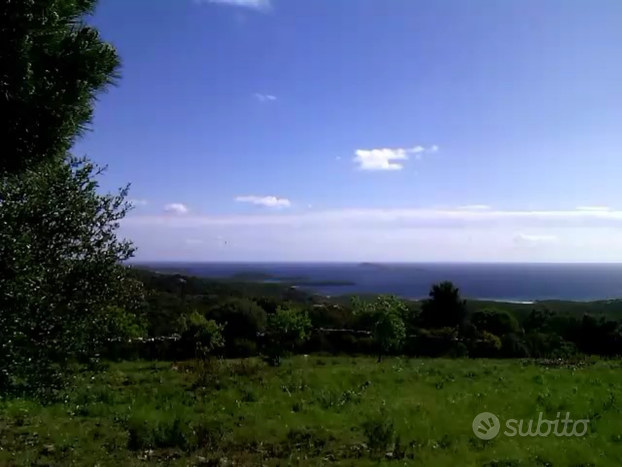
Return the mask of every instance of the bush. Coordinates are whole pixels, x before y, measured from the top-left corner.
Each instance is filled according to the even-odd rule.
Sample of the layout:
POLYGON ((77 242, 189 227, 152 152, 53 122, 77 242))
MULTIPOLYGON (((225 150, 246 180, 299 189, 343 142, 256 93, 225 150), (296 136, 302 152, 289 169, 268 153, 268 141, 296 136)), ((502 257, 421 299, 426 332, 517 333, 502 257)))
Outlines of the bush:
POLYGON ((192 349, 195 357, 204 360, 212 356, 216 351, 224 346, 224 340, 222 335, 223 325, 218 324, 213 320, 208 320, 202 315, 196 311, 186 317, 183 317, 182 329, 184 329, 181 336, 181 345, 188 351, 192 349))
POLYGON ((268 319, 268 362, 272 365, 278 365, 282 356, 287 352, 293 350, 295 346, 299 345, 308 339, 311 326, 309 318, 307 314, 294 308, 279 308, 276 312, 270 315, 268 319))
POLYGON ((479 337, 471 341, 471 348, 468 354, 476 358, 493 358, 499 356, 502 346, 500 338, 494 334, 484 331, 480 333, 479 337))

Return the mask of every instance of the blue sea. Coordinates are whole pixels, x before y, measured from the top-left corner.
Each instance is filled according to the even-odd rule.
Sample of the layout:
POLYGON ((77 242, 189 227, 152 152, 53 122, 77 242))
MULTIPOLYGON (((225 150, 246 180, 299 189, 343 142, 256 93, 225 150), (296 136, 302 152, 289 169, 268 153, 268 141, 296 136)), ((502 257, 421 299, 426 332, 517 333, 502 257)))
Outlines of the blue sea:
POLYGON ((426 297, 432 284, 446 280, 454 282, 466 298, 524 302, 543 300, 564 300, 583 301, 622 298, 622 264, 539 264, 461 263, 457 264, 439 263, 428 264, 420 263, 148 263, 143 265, 161 271, 174 271, 203 277, 226 278, 239 273, 264 273, 276 277, 302 277, 310 281, 349 281, 355 285, 326 285, 306 287, 313 292, 330 296, 355 293, 379 293, 394 294, 405 298, 418 299, 426 297))

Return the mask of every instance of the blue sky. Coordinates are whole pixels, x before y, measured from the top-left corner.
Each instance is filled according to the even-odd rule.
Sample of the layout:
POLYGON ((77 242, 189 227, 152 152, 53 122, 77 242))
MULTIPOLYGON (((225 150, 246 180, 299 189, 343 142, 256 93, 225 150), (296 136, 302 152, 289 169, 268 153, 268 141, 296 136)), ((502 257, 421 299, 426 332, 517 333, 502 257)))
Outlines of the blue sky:
POLYGON ((92 131, 77 144, 75 151, 110 167, 101 185, 107 191, 131 182, 135 209, 123 222, 121 233, 136 242, 139 260, 338 261, 622 261, 621 153, 622 143, 622 3, 618 0, 473 0, 152 0, 148 2, 105 0, 91 20, 118 49, 123 61, 122 78, 98 103, 92 131))

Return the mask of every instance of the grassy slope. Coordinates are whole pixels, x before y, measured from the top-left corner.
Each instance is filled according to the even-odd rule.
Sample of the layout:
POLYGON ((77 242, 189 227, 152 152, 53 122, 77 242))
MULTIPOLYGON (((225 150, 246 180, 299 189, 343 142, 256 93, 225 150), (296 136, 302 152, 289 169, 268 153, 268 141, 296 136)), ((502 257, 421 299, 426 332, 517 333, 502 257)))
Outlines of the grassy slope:
POLYGON ((0 465, 103 465, 232 465, 225 463, 208 463, 209 458, 235 460, 237 465, 354 465, 377 465, 377 461, 361 443, 369 444, 362 427, 370 420, 392 421, 403 446, 410 445, 406 459, 381 462, 396 465, 475 466, 553 465, 618 465, 622 455, 622 425, 617 402, 622 399, 621 362, 599 362, 590 367, 557 369, 516 361, 390 359, 377 365, 372 359, 296 357, 275 370, 255 361, 221 363, 215 375, 193 388, 197 376, 181 364, 177 370, 167 363, 122 363, 112 365, 106 373, 93 377, 85 374, 64 403, 43 408, 31 402, 17 400, 0 402, 0 465), (471 425, 474 415, 484 411, 494 412, 503 422, 509 418, 537 419, 538 412, 544 411, 547 419, 555 419, 558 411, 570 412, 572 418, 597 418, 584 438, 532 438, 499 436, 490 442, 481 441, 472 434, 471 425))

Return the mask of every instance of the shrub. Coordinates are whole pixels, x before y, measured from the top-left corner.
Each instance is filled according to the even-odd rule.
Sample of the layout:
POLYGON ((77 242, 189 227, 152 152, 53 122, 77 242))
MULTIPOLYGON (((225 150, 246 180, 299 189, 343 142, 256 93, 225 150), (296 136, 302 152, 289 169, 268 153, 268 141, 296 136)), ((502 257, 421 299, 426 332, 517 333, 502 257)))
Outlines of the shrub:
POLYGON ((218 324, 213 320, 208 320, 202 315, 196 311, 188 316, 184 316, 182 327, 183 331, 181 337, 182 344, 187 348, 194 349, 194 354, 197 359, 205 360, 213 355, 213 353, 224 346, 224 339, 222 335, 223 325, 218 324))
POLYGON ((285 352, 293 350, 295 346, 300 344, 309 338, 311 325, 309 318, 307 314, 294 308, 279 308, 276 312, 270 315, 268 319, 268 362, 272 365, 278 365, 282 356, 285 352))
POLYGON ((502 346, 500 338, 494 334, 484 331, 480 333, 479 337, 471 341, 471 348, 469 354, 476 358, 489 358, 498 357, 502 346))

